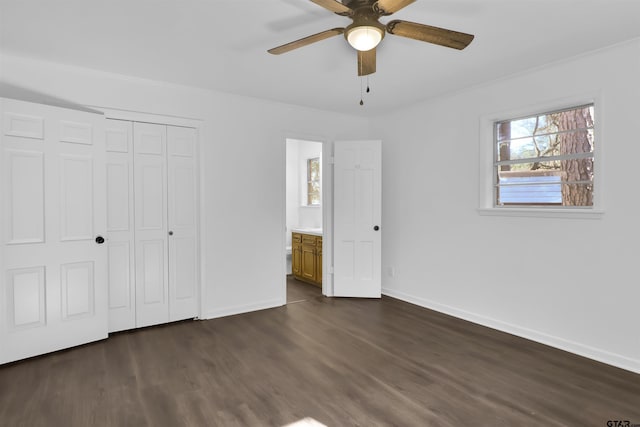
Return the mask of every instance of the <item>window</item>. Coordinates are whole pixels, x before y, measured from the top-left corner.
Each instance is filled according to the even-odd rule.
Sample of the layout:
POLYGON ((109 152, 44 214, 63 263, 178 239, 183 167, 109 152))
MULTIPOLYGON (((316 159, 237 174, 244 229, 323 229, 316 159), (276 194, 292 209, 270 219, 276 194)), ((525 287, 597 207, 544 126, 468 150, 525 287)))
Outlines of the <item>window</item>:
POLYGON ((321 201, 321 190, 320 167, 320 157, 312 158, 307 160, 307 206, 319 206, 321 201))
POLYGON ((594 105, 590 104, 556 111, 543 113, 527 117, 494 122, 494 199, 496 207, 542 206, 553 207, 594 207, 594 105))

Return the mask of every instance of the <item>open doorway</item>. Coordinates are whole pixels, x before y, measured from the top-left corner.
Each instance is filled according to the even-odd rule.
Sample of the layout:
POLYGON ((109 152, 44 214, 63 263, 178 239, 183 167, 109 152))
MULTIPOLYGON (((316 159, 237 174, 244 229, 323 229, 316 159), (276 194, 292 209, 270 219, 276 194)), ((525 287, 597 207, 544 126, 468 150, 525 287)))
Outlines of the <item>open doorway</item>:
POLYGON ((322 142, 287 138, 286 144, 286 263, 287 303, 301 302, 322 295, 322 245, 323 233, 322 142))

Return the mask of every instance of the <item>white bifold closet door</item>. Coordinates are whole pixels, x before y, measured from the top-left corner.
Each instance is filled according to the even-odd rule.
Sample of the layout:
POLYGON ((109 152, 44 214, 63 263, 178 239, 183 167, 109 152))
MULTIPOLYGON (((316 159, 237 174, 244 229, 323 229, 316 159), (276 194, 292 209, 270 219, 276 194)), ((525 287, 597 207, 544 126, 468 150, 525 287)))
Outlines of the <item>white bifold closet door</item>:
POLYGON ((107 248, 102 237, 106 231, 104 117, 100 114, 0 98, 0 114, 2 118, 0 241, 0 364, 107 338, 107 248))
POLYGON ((114 172, 108 176, 109 248, 109 323, 111 332, 197 317, 199 302, 198 284, 197 219, 197 196, 195 158, 196 142, 196 130, 191 128, 114 120, 107 120, 107 145, 109 160, 107 169, 114 172))
POLYGON ((166 126, 162 125, 142 123, 134 123, 134 188, 135 210, 134 216, 135 228, 136 326, 140 327, 169 322, 168 265, 167 191, 166 164, 166 126))
POLYGON ((196 138, 195 129, 183 127, 167 126, 168 158, 168 207, 169 243, 169 320, 174 321, 197 317, 199 311, 198 268, 197 212, 198 188, 196 184, 196 166, 195 162, 196 138))
POLYGON ((112 120, 106 120, 106 139, 107 161, 106 169, 107 181, 108 283, 109 331, 111 332, 135 328, 136 303, 135 292, 134 212, 133 169, 133 123, 128 121, 112 120))

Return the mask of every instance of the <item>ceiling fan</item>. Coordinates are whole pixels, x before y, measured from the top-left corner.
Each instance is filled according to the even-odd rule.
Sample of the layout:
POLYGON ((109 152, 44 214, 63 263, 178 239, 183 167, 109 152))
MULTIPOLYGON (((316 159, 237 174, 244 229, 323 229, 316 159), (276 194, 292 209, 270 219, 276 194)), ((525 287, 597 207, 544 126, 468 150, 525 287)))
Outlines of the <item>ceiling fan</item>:
POLYGON ((402 20, 393 20, 385 25, 379 22, 379 17, 391 15, 414 2, 416 0, 342 0, 342 2, 335 0, 310 0, 320 6, 339 15, 349 17, 354 22, 344 28, 333 28, 268 50, 270 54, 278 55, 337 35, 342 34, 353 48, 357 49, 358 67, 358 75, 362 77, 376 72, 376 47, 387 33, 456 49, 461 50, 470 44, 474 37, 473 35, 450 30, 402 20))

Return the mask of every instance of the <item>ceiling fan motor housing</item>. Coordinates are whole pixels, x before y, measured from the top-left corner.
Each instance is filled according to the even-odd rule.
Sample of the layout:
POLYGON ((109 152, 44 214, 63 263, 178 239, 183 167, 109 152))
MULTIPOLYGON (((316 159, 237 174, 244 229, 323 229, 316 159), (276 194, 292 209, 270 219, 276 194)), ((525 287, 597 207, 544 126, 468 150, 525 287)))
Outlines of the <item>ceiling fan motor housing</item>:
MULTIPOLYGON (((391 14, 378 7, 378 0, 342 0, 341 3, 354 11, 358 11, 358 9, 362 9, 369 13, 373 12, 379 16, 387 15, 391 14)), ((346 13, 343 15, 347 16, 350 14, 346 13)))
POLYGON ((362 7, 366 7, 367 6, 372 7, 374 3, 378 0, 342 0, 341 3, 353 10, 355 10, 362 7))
POLYGON ((349 16, 353 21, 352 23, 345 28, 344 36, 347 40, 352 29, 359 27, 374 27, 380 30, 381 40, 386 35, 386 27, 378 21, 379 15, 374 9, 374 5, 378 2, 375 0, 343 0, 343 4, 344 4, 353 10, 353 14, 349 16))

